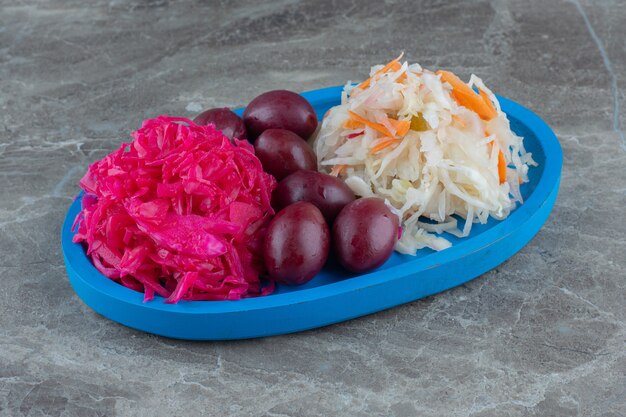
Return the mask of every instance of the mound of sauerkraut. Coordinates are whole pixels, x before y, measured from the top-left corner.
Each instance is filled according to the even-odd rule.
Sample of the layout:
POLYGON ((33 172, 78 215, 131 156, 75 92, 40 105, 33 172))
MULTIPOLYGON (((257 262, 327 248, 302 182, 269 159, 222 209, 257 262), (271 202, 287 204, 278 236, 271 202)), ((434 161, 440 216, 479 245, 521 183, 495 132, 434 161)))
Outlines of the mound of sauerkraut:
POLYGON ((73 240, 85 244, 88 255, 97 269, 107 277, 127 287, 144 293, 144 300, 151 300, 155 293, 167 298, 166 302, 175 303, 181 300, 232 300, 271 293, 274 287, 271 281, 264 288, 259 277, 264 270, 261 250, 266 227, 274 212, 270 205, 270 196, 276 185, 276 180, 264 171, 249 142, 235 139, 233 143, 212 125, 200 126, 188 119, 162 116, 144 122, 142 128, 133 133, 133 141, 91 165, 80 183, 85 193, 82 202, 83 207, 76 220, 77 231, 73 240))
POLYGON ((356 86, 349 83, 345 86, 341 104, 328 110, 313 145, 318 158, 320 171, 340 176, 358 196, 378 196, 385 199, 387 203, 401 219, 402 234, 395 247, 398 252, 414 255, 417 250, 426 247, 441 251, 451 245, 446 238, 433 234, 445 232, 461 237, 468 236, 474 222, 486 223, 489 217, 505 219, 521 199, 520 184, 528 181, 528 166, 536 165, 530 153, 525 151, 522 138, 512 132, 506 114, 501 111, 497 97, 473 74, 468 85, 447 71, 430 72, 417 64, 401 63, 400 57, 387 64, 372 67, 369 79, 356 86), (455 215, 467 220, 460 231, 455 215))

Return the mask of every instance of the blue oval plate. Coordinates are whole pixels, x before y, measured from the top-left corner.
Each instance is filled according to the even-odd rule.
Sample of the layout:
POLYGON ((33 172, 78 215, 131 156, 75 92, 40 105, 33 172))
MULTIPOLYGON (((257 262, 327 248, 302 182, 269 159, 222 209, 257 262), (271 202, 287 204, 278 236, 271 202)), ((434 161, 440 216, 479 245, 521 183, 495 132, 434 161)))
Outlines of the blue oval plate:
MULTIPOLYGON (((165 304, 163 298, 156 296, 153 301, 144 303, 142 294, 119 285, 98 272, 87 257, 82 246, 72 242, 72 224, 81 207, 80 195, 72 204, 66 216, 62 231, 62 246, 68 275, 75 292, 92 309, 110 319, 139 330, 174 338, 198 340, 242 339, 295 332, 327 325, 369 314, 428 296, 462 284, 499 265, 520 250, 537 233, 548 217, 556 199, 561 175, 562 153, 558 140, 547 124, 529 110, 510 100, 499 97, 502 108, 509 117, 513 131, 524 138, 525 146, 540 166, 530 169, 530 182, 521 187, 525 203, 518 207, 503 221, 490 220, 487 224, 474 224, 469 237, 460 240, 446 234, 453 244, 452 248, 439 252, 423 249, 414 257, 394 253, 382 267, 363 275, 352 275, 331 263, 309 283, 296 287, 279 286, 276 292, 268 296, 234 301, 182 301, 175 305, 165 304)), ((340 103, 341 87, 331 87, 301 94, 313 105, 319 118, 331 107, 340 103)))

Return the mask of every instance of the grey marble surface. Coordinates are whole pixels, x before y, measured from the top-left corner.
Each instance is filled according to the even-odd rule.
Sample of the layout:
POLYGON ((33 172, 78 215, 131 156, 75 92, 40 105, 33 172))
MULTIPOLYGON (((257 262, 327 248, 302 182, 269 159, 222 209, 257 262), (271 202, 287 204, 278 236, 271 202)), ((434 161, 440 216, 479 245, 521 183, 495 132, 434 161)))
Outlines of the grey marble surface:
POLYGON ((0 416, 478 416, 626 416, 626 143, 622 129, 626 127, 626 3, 622 1, 421 1, 417 2, 329 0, 291 3, 136 1, 84 2, 83 1, 0 1, 0 416), (241 106, 264 90, 282 88, 303 91, 363 78, 370 65, 388 60, 404 50, 408 58, 430 68, 447 67, 466 77, 472 72, 484 77, 494 90, 535 110, 555 129, 565 154, 561 191, 552 216, 531 243, 505 264, 464 286, 430 298, 367 317, 305 333, 252 341, 193 343, 164 339, 131 330, 96 315, 77 298, 66 279, 59 241, 61 223, 87 165, 115 148, 143 119, 165 113, 191 116, 206 106, 241 106))

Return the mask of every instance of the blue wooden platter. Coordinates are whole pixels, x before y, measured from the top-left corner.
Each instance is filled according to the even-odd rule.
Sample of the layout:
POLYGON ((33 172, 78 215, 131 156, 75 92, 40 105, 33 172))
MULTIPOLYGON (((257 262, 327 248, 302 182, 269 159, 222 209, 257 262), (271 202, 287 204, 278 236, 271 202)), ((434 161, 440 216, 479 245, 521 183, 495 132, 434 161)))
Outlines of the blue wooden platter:
MULTIPOLYGON (((278 286, 276 292, 268 296, 234 301, 182 301, 174 305, 164 303, 164 299, 158 296, 152 301, 144 303, 142 294, 122 286, 100 274, 91 263, 81 245, 72 242, 72 225, 81 205, 80 194, 68 210, 62 229, 62 246, 68 277, 76 293, 91 308, 105 317, 135 329, 168 337, 193 340, 219 340, 252 338, 296 332, 332 324, 369 314, 436 294, 464 283, 494 268, 512 256, 531 240, 547 219, 556 200, 561 175, 562 153, 558 140, 547 124, 531 111, 506 98, 498 97, 503 110, 509 117, 513 131, 524 138, 525 147, 540 165, 529 171, 530 182, 521 187, 525 203, 518 206, 505 221, 490 220, 487 224, 474 224, 469 237, 461 239, 446 235, 453 243, 452 247, 439 253, 425 248, 414 257, 395 253, 383 266, 367 274, 357 275, 347 273, 331 261, 314 279, 305 285, 294 287, 278 286)), ((342 87, 331 87, 301 94, 313 105, 319 119, 332 106, 339 104, 342 87)))

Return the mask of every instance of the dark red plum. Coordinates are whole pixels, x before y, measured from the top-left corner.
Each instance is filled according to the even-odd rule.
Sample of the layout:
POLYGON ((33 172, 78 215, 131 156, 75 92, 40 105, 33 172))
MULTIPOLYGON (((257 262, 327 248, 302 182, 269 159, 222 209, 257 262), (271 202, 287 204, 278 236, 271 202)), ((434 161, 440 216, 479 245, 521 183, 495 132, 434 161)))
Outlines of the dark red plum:
POLYGON ((218 130, 223 131, 221 132, 231 140, 234 138, 245 140, 247 139, 247 132, 243 120, 236 114, 227 108, 215 108, 204 111, 194 119, 195 124, 202 125, 214 124, 218 130))
POLYGON ((334 250, 341 265, 352 272, 361 273, 374 269, 380 266, 391 256, 398 234, 399 218, 391 212, 382 199, 372 197, 358 199, 345 206, 335 220, 332 232, 334 250))
POLYGON ((262 94, 252 100, 246 108, 243 115, 243 119, 251 139, 255 139, 267 129, 286 129, 305 139, 309 138, 317 127, 318 121, 313 108, 308 101, 296 93, 286 90, 274 90, 262 94))
POLYGON ((317 161, 316 156, 312 149, 301 137, 290 131, 282 129, 268 129, 261 134, 254 142, 255 152, 262 164, 265 171, 272 175, 279 181, 290 174, 299 170, 315 170, 317 166, 317 161))
POLYGON ((340 179, 333 176, 313 171, 307 171, 301 170, 293 173, 282 180, 274 191, 272 202, 275 209, 279 210, 289 205, 299 201, 306 201, 311 203, 318 207, 330 225, 345 205, 355 200, 355 196, 351 189, 340 179))
POLYGON ((269 224, 264 243, 264 260, 269 276, 279 283, 290 285, 304 284, 313 278, 323 267, 327 259, 330 248, 330 234, 329 229, 319 209, 309 202, 300 202, 289 206, 279 212, 269 224))

